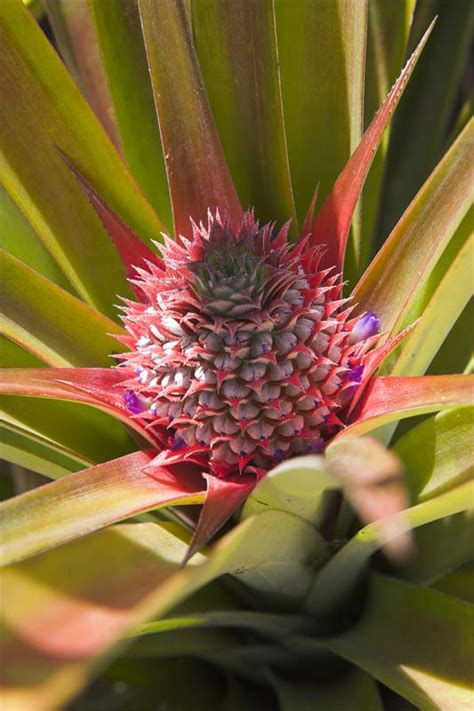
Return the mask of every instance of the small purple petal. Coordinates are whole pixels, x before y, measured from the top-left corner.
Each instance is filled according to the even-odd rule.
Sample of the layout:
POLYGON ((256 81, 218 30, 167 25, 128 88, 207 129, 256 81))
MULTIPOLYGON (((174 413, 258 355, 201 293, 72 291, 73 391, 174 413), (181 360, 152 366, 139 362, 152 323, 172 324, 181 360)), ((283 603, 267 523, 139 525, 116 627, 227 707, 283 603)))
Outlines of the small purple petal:
POLYGON ((373 312, 367 312, 358 322, 353 329, 348 341, 351 345, 367 339, 379 333, 380 331, 380 322, 375 313, 373 312))
POLYGON ((123 395, 123 399, 126 406, 129 411, 134 414, 140 414, 143 410, 142 404, 139 398, 134 391, 126 391, 123 395))
POLYGON ((360 383, 361 381, 364 369, 364 365, 360 364, 358 365, 348 372, 347 376, 347 380, 348 380, 355 383, 360 383))
POLYGON ((178 436, 175 438, 171 448, 172 451, 177 451, 182 450, 185 446, 186 448, 186 443, 184 439, 178 436))

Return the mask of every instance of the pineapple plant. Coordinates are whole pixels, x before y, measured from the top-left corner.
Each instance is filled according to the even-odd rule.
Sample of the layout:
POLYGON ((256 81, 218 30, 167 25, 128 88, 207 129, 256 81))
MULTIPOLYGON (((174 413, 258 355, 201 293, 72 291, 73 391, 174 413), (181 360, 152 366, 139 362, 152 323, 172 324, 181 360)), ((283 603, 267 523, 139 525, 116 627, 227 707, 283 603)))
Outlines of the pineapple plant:
POLYGON ((2 125, 3 305, 1 394, 4 473, 2 490, 3 700, 6 709, 283 709, 468 709, 472 703, 472 380, 467 337, 472 278, 473 125, 462 102, 465 61, 473 12, 462 4, 405 1, 233 0, 45 0, 41 3, 6 0, 0 9, 4 103, 2 125), (442 67, 446 93, 435 90, 443 49, 456 58, 442 67))

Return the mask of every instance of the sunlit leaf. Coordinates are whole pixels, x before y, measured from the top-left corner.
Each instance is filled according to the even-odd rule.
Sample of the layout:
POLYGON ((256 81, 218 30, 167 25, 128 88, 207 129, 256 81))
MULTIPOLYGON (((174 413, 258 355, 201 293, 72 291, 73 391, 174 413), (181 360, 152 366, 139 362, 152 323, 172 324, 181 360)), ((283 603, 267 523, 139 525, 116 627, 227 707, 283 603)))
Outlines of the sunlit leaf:
POLYGON ((169 230, 171 227, 171 209, 162 149, 140 22, 137 0, 116 0, 106 3, 99 0, 89 0, 89 7, 95 27, 104 70, 107 78, 124 155, 130 168, 150 202, 155 208, 169 230))
POLYGON ((208 209, 227 212, 235 224, 240 220, 241 210, 224 156, 204 87, 184 7, 176 2, 157 3, 152 0, 138 0, 154 95, 159 121, 172 204, 175 236, 190 234, 189 215, 196 220, 206 219, 208 209))
POLYGON ((165 505, 202 503, 204 490, 199 491, 199 477, 194 477, 177 468, 176 473, 163 471, 162 481, 144 474, 143 470, 153 457, 153 453, 135 452, 119 459, 97 465, 81 472, 74 473, 2 503, 3 532, 2 537, 2 565, 7 565, 82 536, 133 515, 165 505), (54 517, 49 513, 54 506, 54 517))
POLYGON ((472 295, 472 270, 474 262, 474 208, 470 209, 450 243, 406 317, 406 322, 413 322, 421 314, 421 318, 413 332, 407 340, 394 364, 385 365, 392 375, 422 375, 427 369, 465 307, 472 295))
POLYGON ((434 171, 400 220, 396 227, 355 288, 353 295, 362 310, 375 311, 387 335, 392 335, 399 330, 418 292, 429 277, 444 249, 471 205, 474 192, 472 177, 472 158, 474 147, 474 119, 468 125, 434 171))
POLYGON ((451 375, 449 376, 426 376, 410 378, 384 377, 375 378, 368 386, 352 423, 340 433, 338 437, 343 437, 347 434, 363 434, 391 422, 413 416, 439 411, 451 406, 468 404, 472 404, 474 395, 474 377, 461 375, 451 375))
POLYGON ((116 147, 120 150, 120 141, 109 89, 104 71, 99 47, 91 18, 87 0, 75 0, 71 2, 64 0, 43 0, 46 12, 52 27, 57 44, 62 56, 77 84, 116 147))
POLYGON ((396 443, 394 449, 404 462, 407 473, 407 485, 414 498, 421 500, 430 498, 460 483, 471 476, 473 472, 472 445, 474 430, 474 407, 463 407, 441 412, 417 425, 401 437, 396 443))
MULTIPOLYGON (((50 471, 47 465, 48 461, 57 462, 59 452, 60 460, 71 457, 76 466, 71 465, 68 469, 77 470, 91 463, 96 463, 120 456, 137 447, 121 423, 105 413, 77 403, 47 401, 43 399, 1 396, 1 416, 8 428, 16 433, 14 452, 6 446, 1 455, 8 460, 14 454, 12 461, 52 478, 61 473, 53 467, 50 471), (20 460, 19 441, 25 446, 25 458, 30 451, 38 452, 39 459, 30 459, 27 466, 25 459, 20 460), (41 469, 35 468, 36 462, 41 469)), ((27 368, 41 366, 41 362, 28 352, 4 337, 0 337, 0 348, 2 366, 27 368)))
POLYGON ((359 623, 347 632, 326 642, 325 646, 358 666, 409 700, 419 709, 442 709, 446 711, 458 711, 469 708, 472 697, 470 688, 472 673, 470 661, 474 652, 473 643, 474 610, 472 606, 427 588, 421 588, 389 578, 373 575, 368 604, 359 623))
POLYGON ((4 251, 0 249, 0 269, 3 275, 3 286, 1 298, 2 312, 0 327, 2 332, 52 366, 87 366, 111 364, 110 354, 123 351, 123 347, 112 335, 124 332, 115 323, 4 251))
POLYGON ((228 3, 212 1, 193 3, 193 32, 209 99, 230 168, 242 205, 255 207, 256 217, 265 222, 276 220, 281 223, 294 216, 294 209, 286 145, 276 40, 274 7, 271 0, 256 2, 238 0, 228 3))
POLYGON ((66 290, 73 289, 70 284, 39 238, 6 191, 0 187, 0 219, 2 227, 2 246, 8 253, 24 262, 66 290))
POLYGON ((126 294, 127 290, 118 258, 92 209, 58 152, 57 146, 73 161, 104 198, 141 237, 157 237, 162 225, 142 195, 54 50, 20 1, 1 3, 0 26, 2 37, 1 67, 3 102, 0 143, 4 155, 2 173, 5 187, 80 295, 103 312, 116 316, 113 306, 117 293, 126 294))

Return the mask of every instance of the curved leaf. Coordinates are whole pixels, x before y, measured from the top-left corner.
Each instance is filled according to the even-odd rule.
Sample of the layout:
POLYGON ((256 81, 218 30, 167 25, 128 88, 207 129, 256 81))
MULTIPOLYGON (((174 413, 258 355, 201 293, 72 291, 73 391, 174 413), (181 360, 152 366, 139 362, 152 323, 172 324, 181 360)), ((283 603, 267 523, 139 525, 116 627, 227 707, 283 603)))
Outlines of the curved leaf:
POLYGON ((198 222, 207 218, 208 209, 220 209, 222 213, 227 213, 235 225, 239 224, 242 213, 221 146, 205 91, 183 4, 175 0, 157 3, 152 0, 139 0, 139 7, 154 96, 158 115, 172 204, 175 236, 191 234, 190 215, 198 222))
POLYGON ((461 483, 473 474, 472 444, 474 431, 474 408, 470 407, 450 409, 426 420, 412 428, 395 443, 394 450, 403 460, 407 473, 407 484, 413 497, 422 501, 438 494, 461 483))
POLYGON ((71 2, 64 0, 43 0, 46 12, 52 27, 55 39, 63 58, 82 93, 87 99, 94 112, 115 145, 120 150, 120 141, 109 89, 104 72, 99 48, 88 6, 88 0, 75 0, 71 2))
POLYGON ((465 375, 450 375, 448 376, 426 376, 410 378, 381 377, 375 379, 369 384, 351 424, 336 437, 342 438, 348 434, 361 435, 388 423, 416 415, 425 414, 457 405, 472 404, 474 396, 474 376, 465 375))
POLYGON ((373 576, 368 603, 360 622, 346 633, 325 642, 326 647, 359 667, 410 701, 423 711, 438 709, 445 711, 458 711, 469 708, 472 700, 471 682, 472 672, 470 661, 474 652, 473 642, 474 608, 470 605, 428 588, 421 588, 387 577, 373 576))
POLYGON ((287 151, 280 84, 274 9, 272 0, 253 2, 234 0, 230 3, 223 3, 218 0, 193 3, 193 33, 210 103, 229 166, 242 204, 246 207, 254 207, 258 218, 264 222, 277 221, 281 223, 295 216, 287 151))
POLYGON ((325 199, 348 158, 360 139, 362 128, 363 85, 365 50, 366 2, 361 2, 301 0, 297 2, 275 0, 275 7, 283 102, 292 181, 298 217, 302 225, 316 185, 319 181, 321 197, 325 199))
POLYGON ((123 346, 110 334, 122 334, 123 330, 112 321, 4 251, 0 249, 0 269, 3 274, 1 330, 4 334, 21 345, 52 366, 79 366, 108 365, 111 353, 123 351, 123 346))
MULTIPOLYGON (((48 469, 47 462, 71 457, 76 466, 69 465, 69 469, 76 470, 92 463, 97 463, 123 455, 137 447, 121 423, 105 413, 74 402, 69 403, 43 399, 0 396, 1 417, 7 427, 15 433, 15 451, 5 448, 1 455, 8 460, 11 452, 15 455, 12 461, 26 466, 24 457, 33 449, 38 453, 39 459, 30 459, 28 467, 46 476, 56 478, 57 469, 48 469), (40 465, 42 469, 35 469, 35 461, 40 465)), ((34 356, 3 336, 0 336, 0 349, 2 364, 6 366, 26 368, 42 365, 34 356)))
POLYGON ((354 211, 377 148, 385 128, 409 79, 433 26, 433 22, 426 32, 382 105, 338 178, 329 196, 323 205, 312 226, 312 244, 327 245, 328 250, 324 257, 324 266, 335 266, 337 271, 342 271, 347 239, 354 211))
POLYGON ((71 291, 72 287, 31 226, 5 190, 0 186, 0 219, 2 227, 2 246, 8 253, 27 264, 64 289, 71 291))
POLYGON ((401 530, 409 530, 468 510, 474 494, 474 482, 468 482, 440 496, 412 507, 380 522, 376 521, 363 528, 347 543, 335 555, 318 574, 306 599, 304 607, 306 611, 322 616, 331 614, 348 598, 365 570, 371 557, 379 548, 400 536, 401 530))
POLYGON ((427 283, 421 299, 417 299, 406 320, 414 320, 416 312, 421 312, 421 318, 414 331, 407 340, 395 364, 390 367, 390 375, 423 375, 472 296, 472 266, 474 262, 474 208, 470 209, 448 248, 439 261, 427 283), (452 254, 451 246, 457 250, 452 254))
POLYGON ((171 208, 162 149, 140 22, 137 0, 116 0, 104 4, 101 0, 87 0, 96 32, 104 70, 108 83, 124 155, 132 173, 137 179, 144 193, 155 208, 168 229, 171 229, 171 208))
POLYGON ((474 185, 472 178, 474 147, 474 119, 466 127, 417 195, 353 291, 353 297, 362 310, 374 311, 380 320, 382 329, 387 332, 387 338, 399 330, 417 293, 431 273, 439 257, 471 205, 474 194, 474 185))
POLYGON ((151 452, 136 452, 67 476, 4 502, 0 506, 3 524, 1 548, 3 566, 13 563, 92 532, 128 517, 163 506, 202 503, 205 492, 199 489, 200 477, 188 473, 185 468, 177 466, 168 470, 162 469, 161 480, 146 475, 143 470, 156 453, 151 452))
POLYGON ((37 368, 9 368, 0 371, 0 392, 4 394, 43 397, 82 403, 95 407, 111 414, 124 422, 139 433, 143 438, 151 443, 156 445, 156 437, 133 417, 127 408, 120 392, 113 389, 118 385, 134 375, 134 371, 130 369, 84 368, 53 368, 49 369, 37 368))
POLYGON ((73 161, 111 207, 142 237, 157 236, 162 228, 160 221, 141 193, 66 70, 57 54, 31 16, 19 0, 0 4, 0 29, 2 45, 0 64, 3 98, 0 144, 3 153, 2 174, 6 189, 78 292, 84 299, 105 313, 115 315, 112 305, 118 293, 127 294, 127 288, 118 258, 81 190, 58 153, 57 147, 73 161), (100 269, 90 267, 100 263, 100 269))

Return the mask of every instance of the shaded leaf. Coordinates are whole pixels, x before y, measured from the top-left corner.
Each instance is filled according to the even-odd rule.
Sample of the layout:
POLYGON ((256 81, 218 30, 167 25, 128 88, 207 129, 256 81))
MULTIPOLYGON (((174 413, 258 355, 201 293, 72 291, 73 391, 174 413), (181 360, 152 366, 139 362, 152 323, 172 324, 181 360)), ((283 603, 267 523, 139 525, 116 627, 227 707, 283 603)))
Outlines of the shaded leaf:
POLYGON ((273 1, 263 0, 256 3, 238 0, 228 3, 212 1, 193 3, 193 33, 210 103, 222 143, 241 202, 244 207, 255 207, 257 218, 264 222, 275 221, 282 223, 295 216, 287 152, 280 83, 273 1))
POLYGON ((364 39, 366 16, 366 3, 330 2, 315 0, 303 0, 298 3, 276 0, 275 5, 283 102, 291 173, 298 218, 302 224, 314 192, 316 182, 320 182, 320 196, 325 199, 348 158, 360 139, 363 96, 360 92, 363 86, 364 43, 357 40, 364 39), (349 79, 354 80, 350 90, 349 79))
MULTIPOLYGON (((402 66, 406 51, 409 33, 415 7, 415 0, 370 0, 368 10, 367 57, 364 102, 365 125, 368 126, 373 116, 384 99, 402 66)), ((381 191, 390 132, 390 126, 384 134, 365 183, 363 191, 361 226, 361 268, 365 269, 371 256, 375 236, 374 232, 380 204, 381 191)))
POLYGON ((119 352, 124 349, 111 334, 120 334, 124 331, 112 321, 26 265, 0 249, 0 269, 3 275, 3 287, 1 297, 2 314, 1 325, 2 332, 52 366, 107 365, 113 352, 119 352))
POLYGON ((73 161, 104 198, 141 237, 158 235, 162 225, 141 193, 70 77, 56 53, 20 1, 1 3, 0 26, 2 46, 1 71, 4 102, 0 138, 0 144, 4 154, 2 177, 6 189, 80 295, 103 312, 115 316, 112 305, 118 293, 126 294, 127 290, 118 259, 90 206, 57 151, 57 146, 73 161), (101 269, 91 269, 91 264, 101 264, 101 269))
POLYGON ((435 498, 412 507, 380 522, 376 521, 363 528, 347 543, 335 555, 318 574, 308 595, 305 604, 305 609, 313 614, 322 616, 331 614, 348 599, 365 570, 373 553, 400 535, 401 529, 410 530, 461 512, 468 510, 474 491, 474 483, 469 482, 435 498))
POLYGON ((151 0, 139 0, 139 7, 154 96, 158 115, 172 204, 175 236, 190 234, 190 215, 198 222, 207 218, 208 209, 214 210, 218 208, 224 213, 228 213, 234 224, 238 224, 242 213, 227 166, 207 98, 184 7, 180 2, 155 3, 151 0))
POLYGON ((411 40, 413 45, 424 29, 419 23, 430 22, 434 16, 439 16, 432 37, 421 59, 395 119, 387 161, 387 176, 381 208, 379 233, 382 238, 390 232, 401 214, 432 171, 447 145, 446 141, 453 108, 468 61, 468 56, 474 25, 474 8, 469 4, 438 0, 429 2, 417 3, 417 14, 420 20, 415 19, 411 40))
POLYGON ((373 576, 366 610, 358 625, 342 635, 327 641, 325 646, 358 666, 423 710, 439 708, 448 711, 458 711, 463 708, 469 708, 472 695, 469 689, 472 677, 470 661, 474 652, 473 643, 474 609, 469 605, 427 588, 421 588, 389 578, 373 576))

